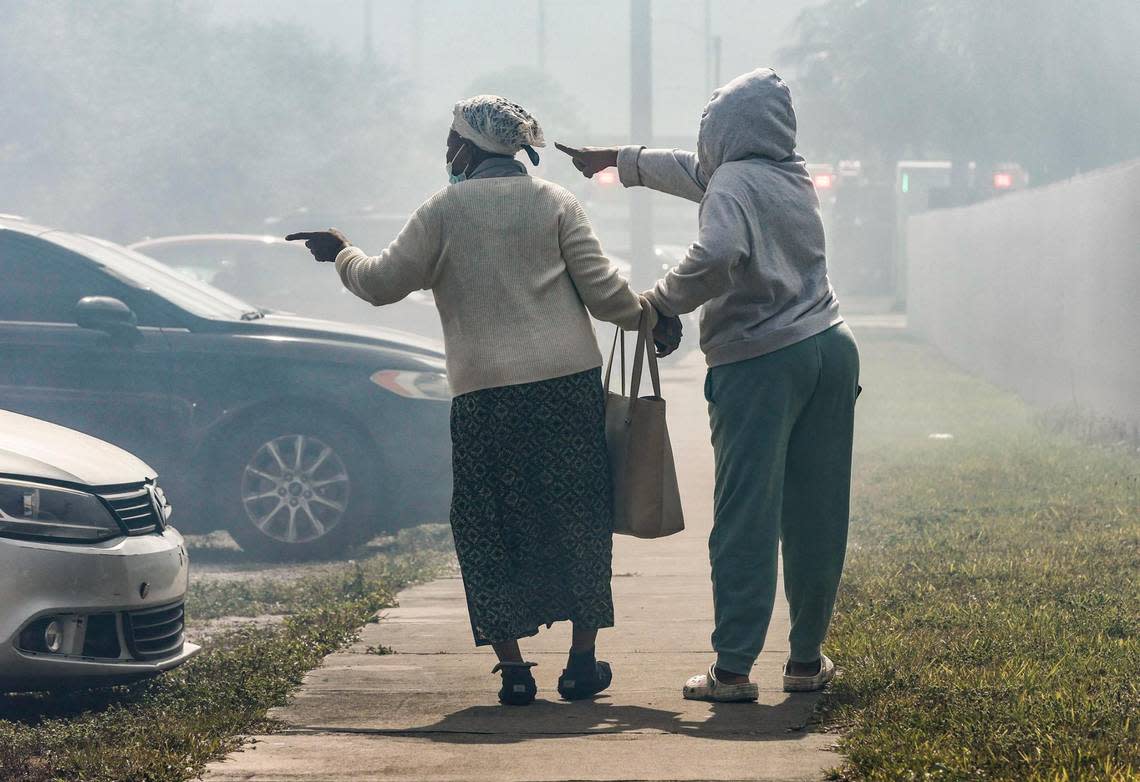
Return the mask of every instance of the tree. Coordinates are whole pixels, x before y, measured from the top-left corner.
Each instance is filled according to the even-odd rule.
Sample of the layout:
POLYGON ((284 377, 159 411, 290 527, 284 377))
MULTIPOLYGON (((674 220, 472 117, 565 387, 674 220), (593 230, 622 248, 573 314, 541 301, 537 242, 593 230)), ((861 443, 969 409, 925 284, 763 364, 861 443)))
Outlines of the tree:
POLYGON ((830 0, 801 14, 796 26, 797 42, 782 52, 782 59, 793 68, 805 148, 819 157, 942 157, 961 160, 1021 162, 1036 181, 1046 181, 1140 155, 1140 92, 1134 88, 1140 60, 1135 42, 1140 36, 1140 4, 1129 0, 1000 0, 830 0))
POLYGON ((267 216, 315 205, 326 211, 357 209, 365 203, 398 198, 407 158, 391 151, 412 144, 413 134, 401 117, 401 94, 387 70, 318 48, 302 28, 278 24, 217 25, 194 3, 119 0, 114 3, 7 0, 0 9, 0 183, 0 211, 26 212, 32 219, 127 241, 148 234, 213 230, 255 230, 267 216))

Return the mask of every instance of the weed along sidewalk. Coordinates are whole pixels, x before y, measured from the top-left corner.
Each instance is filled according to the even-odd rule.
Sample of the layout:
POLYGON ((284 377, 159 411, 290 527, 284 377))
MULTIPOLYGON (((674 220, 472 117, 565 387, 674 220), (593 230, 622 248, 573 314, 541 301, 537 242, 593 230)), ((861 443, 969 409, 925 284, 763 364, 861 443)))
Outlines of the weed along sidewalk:
POLYGON ((698 355, 668 370, 664 379, 688 528, 684 533, 661 541, 616 540, 613 584, 618 626, 599 634, 599 657, 613 662, 614 686, 594 702, 561 703, 554 688, 569 646, 569 626, 558 626, 524 642, 524 656, 538 662, 539 701, 530 707, 512 708, 497 705, 493 653, 473 647, 461 580, 455 576, 406 590, 380 623, 367 625, 359 641, 310 673, 291 704, 269 714, 282 722, 279 731, 258 738, 256 745, 211 766, 209 780, 492 780, 817 780, 841 760, 832 750, 836 736, 807 729, 818 696, 783 694, 779 674, 787 653, 787 604, 778 603, 768 646, 756 668, 761 697, 757 704, 709 704, 682 700, 680 691, 685 679, 708 668, 712 610, 706 541, 711 522, 712 460, 698 355), (389 647, 393 655, 368 652, 389 647))

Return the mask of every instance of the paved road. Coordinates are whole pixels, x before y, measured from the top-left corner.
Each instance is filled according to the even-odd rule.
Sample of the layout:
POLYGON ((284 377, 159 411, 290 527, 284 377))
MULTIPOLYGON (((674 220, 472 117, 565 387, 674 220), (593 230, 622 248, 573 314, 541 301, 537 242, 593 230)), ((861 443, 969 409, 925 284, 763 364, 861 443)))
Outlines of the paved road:
POLYGON ((473 648, 460 579, 448 578, 402 592, 399 607, 365 629, 360 642, 310 673, 292 704, 273 713, 287 728, 210 767, 209 780, 495 780, 818 780, 840 759, 832 750, 835 737, 805 730, 816 696, 783 694, 779 688, 780 667, 787 653, 788 609, 781 599, 777 605, 767 647, 755 669, 761 695, 759 703, 710 705, 682 700, 679 689, 686 678, 708 667, 711 606, 706 541, 711 522, 712 462, 702 390, 703 371, 698 353, 666 370, 664 382, 688 525, 686 532, 663 541, 616 540, 614 591, 618 627, 601 633, 599 653, 614 664, 615 684, 606 695, 593 702, 560 703, 555 688, 569 642, 568 626, 557 626, 524 644, 527 657, 538 662, 539 702, 527 708, 506 708, 496 705, 497 675, 492 677, 493 654, 473 648), (392 646, 396 655, 367 654, 367 646, 392 646))

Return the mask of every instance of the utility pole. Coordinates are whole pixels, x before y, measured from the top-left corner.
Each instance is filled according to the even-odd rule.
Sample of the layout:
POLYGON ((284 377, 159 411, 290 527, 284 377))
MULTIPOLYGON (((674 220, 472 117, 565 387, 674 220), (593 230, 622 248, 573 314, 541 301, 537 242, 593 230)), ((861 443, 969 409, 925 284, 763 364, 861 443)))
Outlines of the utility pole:
POLYGON ((722 38, 719 34, 712 38, 713 50, 713 85, 710 89, 710 95, 712 90, 718 88, 722 83, 721 67, 722 57, 722 38))
POLYGON ((540 72, 546 74, 546 50, 547 46, 546 25, 546 5, 545 0, 537 0, 537 65, 540 72))
MULTIPOLYGON (((632 143, 649 146, 653 145, 652 99, 652 15, 651 0, 630 0, 630 50, 631 54, 630 87, 630 134, 632 143)), ((654 260, 653 215, 649 191, 645 188, 630 189, 630 237, 632 272, 631 277, 636 287, 643 288, 655 280, 654 260)))
POLYGON ((713 77, 712 28, 711 0, 704 0, 704 34, 705 68, 706 96, 712 95, 710 94, 718 85, 714 83, 713 77))

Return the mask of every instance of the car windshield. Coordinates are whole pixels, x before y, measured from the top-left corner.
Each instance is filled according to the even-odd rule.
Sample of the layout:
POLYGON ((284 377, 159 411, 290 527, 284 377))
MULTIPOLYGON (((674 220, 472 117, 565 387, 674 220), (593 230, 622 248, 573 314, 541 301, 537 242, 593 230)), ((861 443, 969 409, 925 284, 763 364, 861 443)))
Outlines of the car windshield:
POLYGON ((204 238, 173 241, 158 240, 152 243, 142 242, 134 247, 183 275, 265 304, 273 304, 256 298, 257 278, 265 268, 288 270, 290 274, 312 270, 313 264, 309 253, 302 244, 288 244, 267 237, 254 239, 204 238))
POLYGON ((90 258, 100 264, 109 272, 130 285, 150 290, 175 305, 199 317, 218 320, 253 319, 263 315, 258 308, 207 284, 187 277, 151 258, 113 243, 85 235, 51 232, 46 238, 61 246, 90 258))

